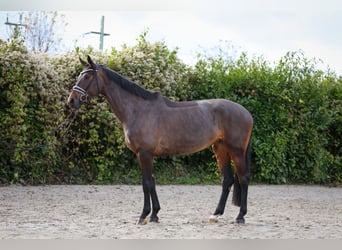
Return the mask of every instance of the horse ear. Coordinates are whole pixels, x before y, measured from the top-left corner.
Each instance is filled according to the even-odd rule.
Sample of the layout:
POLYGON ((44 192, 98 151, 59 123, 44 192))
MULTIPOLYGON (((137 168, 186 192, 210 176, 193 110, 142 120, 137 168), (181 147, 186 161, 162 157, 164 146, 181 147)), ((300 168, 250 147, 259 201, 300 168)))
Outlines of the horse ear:
POLYGON ((87 58, 88 62, 92 69, 96 69, 96 65, 92 60, 90 56, 88 54, 87 58))
POLYGON ((80 56, 79 59, 82 65, 85 66, 89 66, 89 65, 86 61, 82 60, 82 59, 80 56))

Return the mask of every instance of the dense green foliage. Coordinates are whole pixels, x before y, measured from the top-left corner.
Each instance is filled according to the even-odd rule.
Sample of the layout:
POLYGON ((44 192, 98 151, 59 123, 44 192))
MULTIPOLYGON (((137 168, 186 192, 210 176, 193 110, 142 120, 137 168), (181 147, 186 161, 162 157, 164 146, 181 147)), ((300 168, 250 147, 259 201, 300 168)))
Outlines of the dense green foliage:
MULTIPOLYGON (((0 184, 15 183, 37 184, 44 183, 140 183, 140 171, 134 155, 126 148, 121 127, 102 97, 93 99, 89 105, 81 107, 73 122, 60 123, 71 113, 66 103, 69 91, 81 69, 78 58, 91 54, 94 61, 104 64, 151 90, 158 91, 174 100, 188 100, 214 98, 226 98, 244 105, 253 115, 255 122, 252 141, 253 150, 252 159, 252 181, 267 183, 324 183, 335 184, 342 183, 341 147, 342 129, 342 79, 331 72, 318 70, 316 61, 307 59, 301 52, 289 53, 273 66, 261 57, 250 58, 244 53, 237 60, 233 60, 222 53, 215 57, 199 57, 197 63, 191 67, 184 64, 178 57, 176 50, 171 50, 162 42, 150 43, 143 34, 134 47, 124 46, 119 50, 114 48, 108 53, 101 53, 89 49, 76 51, 61 55, 50 56, 29 53, 21 41, 15 40, 0 43, 0 184)), ((181 157, 163 157, 155 160, 157 183, 219 183, 219 175, 211 148, 192 155, 181 157)))
POLYGON ((244 53, 236 62, 226 62, 223 57, 212 60, 200 61, 196 66, 196 71, 199 76, 194 78, 202 85, 203 92, 199 94, 201 98, 223 97, 237 102, 245 106, 253 115, 255 122, 253 137, 253 164, 252 171, 254 180, 269 183, 322 183, 341 182, 341 114, 342 80, 332 74, 323 72, 315 68, 317 62, 305 58, 301 52, 289 53, 275 66, 271 67, 268 62, 260 58, 249 59, 244 53))

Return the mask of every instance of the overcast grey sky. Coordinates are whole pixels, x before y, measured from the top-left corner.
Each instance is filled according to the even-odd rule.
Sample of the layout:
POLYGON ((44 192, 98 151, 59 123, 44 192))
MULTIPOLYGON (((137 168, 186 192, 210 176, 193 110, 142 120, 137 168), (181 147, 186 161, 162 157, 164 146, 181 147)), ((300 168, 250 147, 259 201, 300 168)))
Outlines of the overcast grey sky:
POLYGON ((325 67, 329 66, 342 76, 342 1, 336 0, 253 0, 240 1, 232 0, 184 0, 162 1, 150 0, 140 1, 136 0, 114 1, 105 2, 101 0, 89 2, 75 0, 71 6, 66 0, 60 0, 59 5, 52 3, 49 7, 41 0, 31 0, 31 6, 19 5, 11 9, 0 5, 0 39, 6 35, 6 29, 3 24, 8 10, 29 10, 46 9, 61 10, 66 16, 66 20, 69 24, 63 32, 64 40, 68 47, 93 45, 96 49, 99 44, 99 37, 95 35, 81 35, 90 31, 99 31, 101 16, 105 15, 105 32, 110 33, 110 37, 105 37, 104 45, 105 49, 109 49, 113 46, 118 47, 124 43, 131 45, 135 43, 135 39, 147 28, 149 28, 148 39, 153 41, 164 40, 170 48, 179 47, 179 56, 187 62, 191 62, 201 48, 211 48, 217 45, 222 41, 229 41, 240 51, 246 51, 251 55, 262 55, 270 61, 276 61, 288 51, 303 50, 309 58, 315 57, 323 60, 325 67))

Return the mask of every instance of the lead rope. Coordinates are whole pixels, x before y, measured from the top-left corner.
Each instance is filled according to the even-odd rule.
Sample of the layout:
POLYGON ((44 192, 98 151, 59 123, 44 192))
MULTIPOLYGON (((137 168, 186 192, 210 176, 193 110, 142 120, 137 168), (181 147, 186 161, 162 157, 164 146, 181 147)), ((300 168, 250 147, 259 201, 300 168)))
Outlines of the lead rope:
POLYGON ((67 133, 75 119, 77 115, 77 111, 75 111, 71 110, 69 114, 65 119, 64 121, 63 121, 53 129, 52 130, 49 134, 49 136, 51 136, 57 131, 63 127, 66 123, 67 125, 67 123, 71 116, 72 116, 72 118, 69 123, 66 127, 65 131, 64 132, 61 136, 60 138, 62 139, 67 133))
MULTIPOLYGON (((16 147, 16 144, 5 142, 7 141, 1 141, 1 146, 5 146, 7 148, 1 148, 2 153, 3 152, 11 152, 14 150, 26 151, 30 151, 39 148, 49 147, 53 143, 46 143, 45 144, 43 140, 39 140, 34 146, 28 146, 16 147)), ((60 135, 60 140, 64 138, 69 130, 77 115, 77 111, 75 111, 71 110, 69 114, 60 124, 55 127, 49 132, 48 136, 52 136, 55 132, 59 130, 64 126, 66 125, 64 132, 60 135)))

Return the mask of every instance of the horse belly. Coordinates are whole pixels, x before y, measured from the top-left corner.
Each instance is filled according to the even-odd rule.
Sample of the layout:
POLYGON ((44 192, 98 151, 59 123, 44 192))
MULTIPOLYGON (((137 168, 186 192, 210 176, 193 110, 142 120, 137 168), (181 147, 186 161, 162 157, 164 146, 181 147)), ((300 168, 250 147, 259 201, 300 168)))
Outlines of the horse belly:
POLYGON ((158 143, 155 149, 155 155, 184 155, 194 153, 204 149, 210 146, 217 139, 218 129, 211 119, 198 118, 196 119, 176 119, 171 122, 170 120, 168 124, 164 124, 164 129, 160 129, 158 135, 158 143))
POLYGON ((202 150, 208 147, 214 143, 214 140, 207 140, 209 141, 204 141, 199 143, 185 142, 179 142, 177 141, 173 144, 159 144, 154 153, 154 155, 159 156, 175 156, 186 155, 194 153, 202 150))

